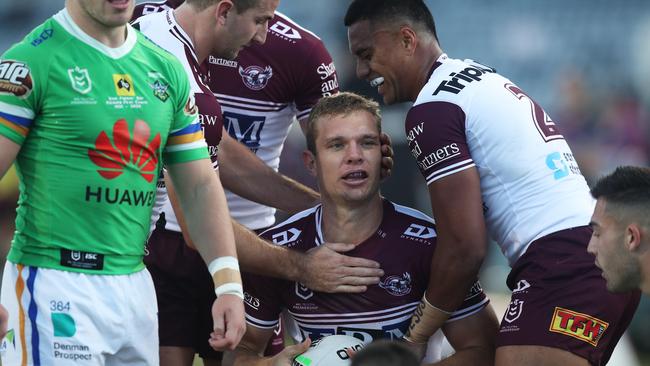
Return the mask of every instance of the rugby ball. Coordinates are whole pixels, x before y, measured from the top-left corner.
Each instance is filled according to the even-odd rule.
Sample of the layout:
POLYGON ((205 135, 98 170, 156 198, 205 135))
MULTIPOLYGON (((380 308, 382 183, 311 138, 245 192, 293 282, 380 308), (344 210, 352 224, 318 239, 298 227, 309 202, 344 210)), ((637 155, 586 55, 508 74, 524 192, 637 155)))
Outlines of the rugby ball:
POLYGON ((351 336, 343 335, 330 335, 313 341, 308 350, 294 359, 292 366, 349 366, 351 363, 351 357, 365 345, 360 339, 351 336))

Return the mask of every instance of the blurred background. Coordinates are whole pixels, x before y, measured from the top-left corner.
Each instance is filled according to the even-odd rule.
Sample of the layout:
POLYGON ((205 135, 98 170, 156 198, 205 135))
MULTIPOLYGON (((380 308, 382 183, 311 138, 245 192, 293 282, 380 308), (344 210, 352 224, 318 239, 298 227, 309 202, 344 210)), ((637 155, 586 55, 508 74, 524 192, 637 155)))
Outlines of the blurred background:
MULTIPOLYGON (((598 177, 611 171, 618 165, 648 165, 650 158, 650 16, 650 0, 502 0, 496 1, 482 0, 426 1, 434 16, 442 48, 452 58, 470 58, 491 66, 514 82, 545 108, 567 139, 586 178, 591 184, 598 177)), ((337 68, 341 90, 355 91, 381 100, 366 83, 356 80, 353 61, 348 52, 346 30, 342 20, 349 0, 281 0, 279 10, 322 38, 333 57, 337 68)), ((403 119, 410 105, 404 104, 383 108, 384 121, 383 127, 392 137, 396 153, 396 163, 392 177, 383 184, 383 193, 392 200, 431 213, 425 185, 407 148, 403 132, 403 119)), ((63 7, 63 0, 0 0, 0 53, 22 38, 27 32, 63 7)), ((650 365, 650 300, 645 295, 628 333, 629 342, 619 345, 616 358, 609 364, 619 366, 650 365)), ((0 255, 4 259, 12 236, 17 196, 17 179, 11 171, 0 183, 0 255)), ((495 244, 484 265, 481 281, 496 303, 510 295, 504 281, 510 269, 495 244)), ((304 147, 303 138, 299 128, 294 128, 285 146, 281 168, 282 172, 314 186, 302 165, 300 153, 304 147)))

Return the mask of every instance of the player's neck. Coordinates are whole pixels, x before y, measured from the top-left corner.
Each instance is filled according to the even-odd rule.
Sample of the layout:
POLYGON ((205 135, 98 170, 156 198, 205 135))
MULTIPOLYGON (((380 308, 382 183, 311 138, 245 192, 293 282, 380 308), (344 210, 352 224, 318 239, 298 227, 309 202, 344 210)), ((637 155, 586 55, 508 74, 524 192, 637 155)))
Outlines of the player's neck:
MULTIPOLYGON (((650 251, 646 251, 645 253, 640 256, 641 276, 641 282, 640 287, 641 291, 645 294, 650 295, 650 251)), ((650 243, 645 243, 646 246, 650 243)))
POLYGON ((200 64, 208 57, 210 44, 208 40, 203 41, 198 39, 200 37, 206 34, 199 29, 201 22, 200 17, 201 13, 196 11, 190 4, 184 3, 182 5, 175 9, 172 13, 177 23, 190 39, 196 53, 198 63, 200 64))
POLYGON ((380 224, 383 216, 383 202, 379 194, 367 201, 351 203, 345 202, 334 202, 323 197, 322 205, 323 209, 322 224, 323 237, 326 242, 332 242, 356 244, 360 244, 368 238, 376 231, 380 224))
POLYGON ((89 15, 79 6, 72 5, 70 6, 66 6, 67 11, 74 22, 82 31, 99 42, 111 48, 116 48, 121 46, 125 43, 127 36, 127 28, 126 24, 119 26, 110 27, 100 23, 89 15))
POLYGON ((429 72, 439 57, 442 55, 443 51, 436 42, 432 40, 431 43, 425 46, 420 54, 417 57, 421 60, 415 64, 417 68, 415 75, 418 75, 410 94, 410 101, 415 102, 419 94, 428 81, 429 72))

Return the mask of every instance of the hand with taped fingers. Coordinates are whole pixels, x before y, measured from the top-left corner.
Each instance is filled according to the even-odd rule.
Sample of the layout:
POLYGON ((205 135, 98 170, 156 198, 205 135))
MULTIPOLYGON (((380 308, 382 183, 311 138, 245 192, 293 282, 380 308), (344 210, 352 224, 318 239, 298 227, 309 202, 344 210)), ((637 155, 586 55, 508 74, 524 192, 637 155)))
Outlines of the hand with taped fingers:
POLYGON ((208 341, 211 347, 217 351, 234 350, 242 338, 246 330, 245 314, 243 301, 239 296, 231 294, 223 294, 216 299, 212 307, 212 313, 214 324, 213 330, 208 341))
POLYGON ((332 293, 336 292, 353 293, 359 293, 367 290, 367 286, 378 284, 383 273, 378 262, 363 258, 347 256, 342 254, 356 248, 354 244, 332 243, 327 243, 310 250, 304 255, 300 264, 301 270, 300 282, 312 290, 332 293))
POLYGON ((381 164, 381 172, 380 176, 383 181, 392 174, 392 169, 394 165, 394 152, 392 148, 392 144, 390 136, 383 131, 380 135, 380 140, 382 157, 381 164))

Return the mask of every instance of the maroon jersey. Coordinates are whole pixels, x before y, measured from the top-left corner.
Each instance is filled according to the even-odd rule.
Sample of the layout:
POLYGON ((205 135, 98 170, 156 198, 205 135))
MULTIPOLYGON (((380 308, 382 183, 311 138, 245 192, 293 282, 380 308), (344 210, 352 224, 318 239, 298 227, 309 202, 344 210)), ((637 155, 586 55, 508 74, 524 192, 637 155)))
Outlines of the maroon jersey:
MULTIPOLYGON (((308 336, 313 340, 330 334, 343 334, 355 336, 367 342, 377 339, 398 339, 402 337, 409 325, 411 316, 422 297, 429 281, 429 271, 435 244, 436 233, 433 220, 419 211, 384 200, 382 222, 375 233, 346 255, 367 258, 379 262, 385 273, 378 285, 370 286, 366 292, 358 294, 338 294, 315 292, 299 283, 243 273, 247 323, 258 328, 273 328, 277 324, 279 315, 285 308, 299 328, 303 338, 308 336)), ((321 227, 322 206, 317 206, 293 216, 286 221, 262 233, 262 237, 294 250, 305 251, 324 243, 321 227)), ((489 301, 477 281, 462 305, 447 321, 451 322, 478 312, 486 306, 489 301)))
MULTIPOLYGON (((314 34, 303 28, 281 13, 277 12, 269 24, 266 42, 261 45, 257 44, 244 48, 235 60, 228 60, 212 57, 208 58, 210 77, 210 89, 215 93, 223 109, 225 129, 231 136, 246 146, 273 169, 278 170, 281 152, 290 127, 295 118, 301 119, 307 117, 313 105, 322 97, 338 92, 338 82, 335 68, 330 55, 321 40, 314 34)), ((239 222, 251 229, 267 228, 275 222, 274 209, 244 199, 227 191, 227 197, 231 215, 239 222)))

